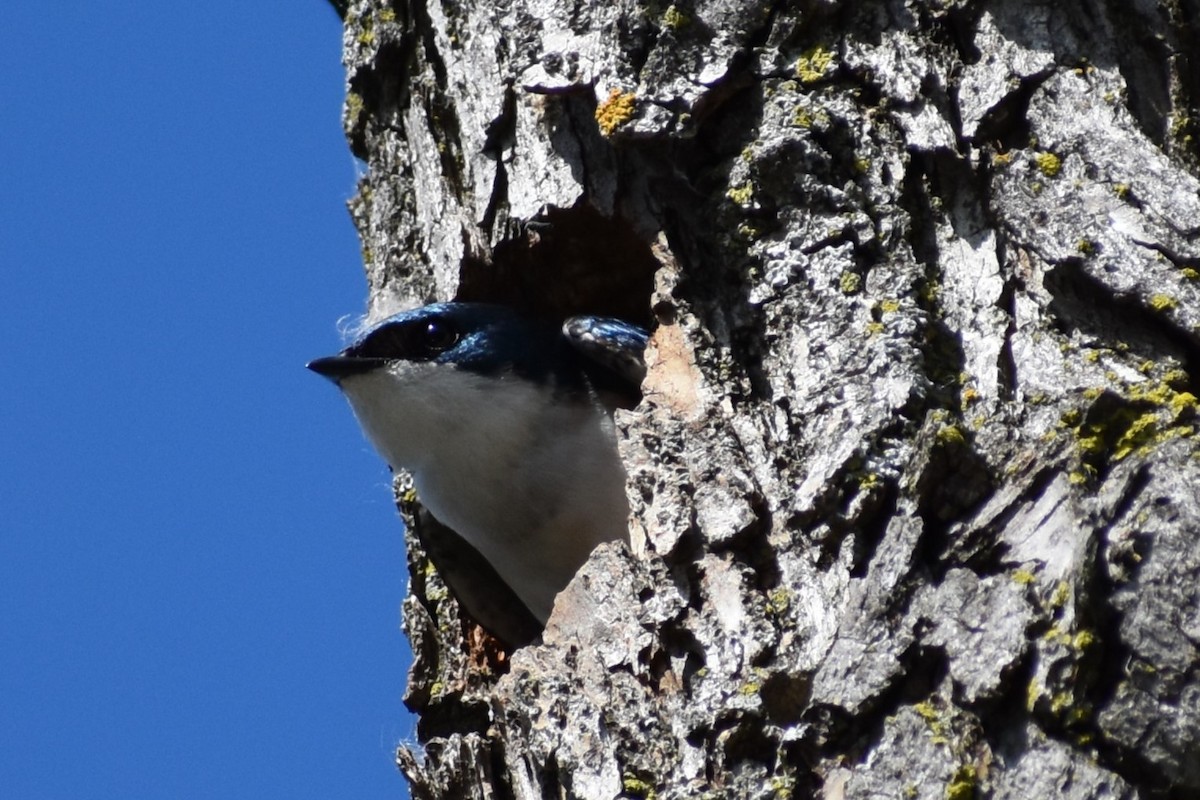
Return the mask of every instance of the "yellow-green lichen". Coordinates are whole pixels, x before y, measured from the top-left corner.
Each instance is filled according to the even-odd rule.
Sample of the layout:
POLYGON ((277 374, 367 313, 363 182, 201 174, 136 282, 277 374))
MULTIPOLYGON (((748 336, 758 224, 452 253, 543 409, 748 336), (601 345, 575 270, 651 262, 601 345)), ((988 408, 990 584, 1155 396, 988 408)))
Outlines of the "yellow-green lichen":
POLYGON ((389 7, 386 7, 380 11, 378 15, 379 20, 385 23, 391 23, 396 21, 396 13, 394 9, 389 7))
POLYGON ((1196 415, 1198 408, 1198 401, 1195 395, 1189 392, 1178 392, 1167 401, 1167 406, 1171 411, 1176 421, 1185 416, 1191 417, 1196 415))
POLYGON ((888 298, 880 301, 875 305, 881 313, 886 314, 893 313, 899 310, 900 306, 900 300, 888 298))
POLYGON ((978 781, 978 776, 975 766, 968 764, 963 764, 956 771, 946 789, 946 800, 971 800, 975 795, 975 791, 978 781))
POLYGON ((1168 295, 1159 293, 1151 296, 1148 302, 1151 308, 1158 311, 1171 310, 1175 309, 1178 305, 1178 300, 1168 295))
POLYGON ((1059 426, 1068 428, 1073 427, 1079 424, 1082 418, 1082 410, 1075 408, 1065 410, 1060 418, 1059 426))
POLYGON ((946 723, 940 710, 931 701, 923 701, 913 705, 913 709, 926 724, 929 729, 934 744, 948 744, 948 732, 946 723))
POLYGON ((1026 694, 1026 700, 1025 707, 1028 712, 1032 712, 1035 708, 1042 694, 1042 687, 1036 677, 1031 679, 1027 685, 1026 694))
POLYGON ((1190 267, 1185 267, 1180 270, 1180 274, 1185 278, 1189 280, 1195 280, 1200 279, 1200 272, 1194 268, 1190 267))
POLYGON ((1014 157, 1012 152, 1011 152, 998 153, 994 153, 991 158, 992 165, 998 167, 1004 167, 1012 163, 1014 157))
POLYGON ((1114 194, 1120 199, 1124 200, 1129 196, 1131 189, 1130 185, 1126 183, 1116 183, 1113 187, 1114 194))
POLYGON ((610 90, 609 96, 597 106, 594 116, 602 133, 606 136, 610 135, 619 127, 633 118, 636 110, 636 96, 632 93, 626 93, 615 87, 610 90))
POLYGON ((848 271, 843 271, 839 279, 839 285, 840 289, 844 294, 851 295, 855 294, 861 290, 862 277, 856 273, 848 271))
POLYGON ((1167 371, 1162 377, 1162 382, 1167 385, 1173 388, 1181 388, 1187 385, 1189 381, 1189 377, 1187 372, 1181 369, 1176 368, 1167 371))
POLYGON ((782 615, 786 613, 790 607, 791 597, 791 593, 786 587, 779 587, 769 592, 767 607, 770 612, 776 615, 782 615))
POLYGON ((1042 640, 1049 643, 1055 643, 1064 646, 1069 646, 1071 641, 1070 635, 1063 630, 1054 622, 1041 636, 1042 640))
MULTIPOLYGON (((1087 475, 1095 475, 1105 463, 1122 461, 1132 455, 1146 456, 1156 447, 1170 439, 1192 437, 1196 432, 1194 422, 1200 414, 1200 401, 1190 392, 1183 390, 1187 383, 1187 374, 1179 370, 1170 370, 1158 380, 1150 378, 1129 385, 1123 383, 1115 373, 1106 376, 1114 385, 1109 389, 1094 386, 1083 391, 1085 400, 1099 402, 1085 419, 1082 413, 1076 410, 1065 413, 1059 423, 1060 428, 1070 429, 1082 458, 1079 478, 1072 478, 1073 483, 1085 483, 1087 475), (1116 396, 1116 405, 1100 400, 1106 395, 1110 397, 1116 396)), ((1158 367, 1153 360, 1144 360, 1137 366, 1140 373, 1150 376, 1158 367)))
POLYGON ((884 331, 885 327, 882 322, 877 322, 874 321, 867 323, 866 328, 867 333, 873 336, 881 333, 884 331))
POLYGON ((753 186, 749 181, 738 186, 730 187, 726 193, 726 197, 735 203, 741 206, 747 206, 752 202, 754 194, 753 186))
POLYGON ((442 584, 436 583, 425 587, 425 597, 433 603, 437 604, 445 601, 449 599, 450 595, 449 590, 442 584))
POLYGON ((1178 392, 1175 387, 1180 384, 1176 376, 1169 373, 1160 381, 1147 380, 1129 387, 1129 397, 1136 401, 1142 401, 1159 406, 1169 405, 1182 407, 1194 404, 1195 398, 1190 392, 1178 392), (1175 380, 1168 380, 1169 376, 1175 380))
POLYGON ((1155 413, 1147 412, 1135 418, 1117 440, 1112 455, 1114 461, 1122 460, 1135 451, 1152 444, 1155 440, 1158 432, 1158 421, 1155 413))
POLYGON ((654 800, 657 796, 654 785, 631 774, 625 774, 622 779, 622 789, 624 794, 629 797, 641 798, 643 800, 654 800))
POLYGON ((1081 426, 1075 430, 1077 448, 1086 456, 1095 457, 1101 456, 1105 452, 1106 446, 1105 436, 1106 430, 1105 426, 1096 424, 1090 424, 1085 426, 1081 426))
POLYGON ((792 124, 797 127, 807 129, 811 128, 816 120, 816 117, 811 109, 805 106, 798 106, 793 113, 792 124))
POLYGON ((802 83, 809 84, 821 79, 829 70, 834 60, 834 56, 832 52, 821 45, 817 45, 801 55, 796 64, 795 71, 797 76, 802 83))
POLYGON ((1076 250, 1081 254, 1086 256, 1094 254, 1097 249, 1096 243, 1087 238, 1080 238, 1076 244, 1076 250))
POLYGON ((1023 585, 1033 584, 1036 580, 1036 576, 1032 571, 1025 569, 1017 569, 1012 575, 1013 582, 1023 585))
POLYGON ((794 796, 796 784, 796 779, 791 776, 785 775, 773 778, 770 783, 770 787, 773 795, 781 800, 785 798, 790 798, 794 796))
POLYGON ((664 13, 662 19, 663 26, 674 31, 680 30, 690 24, 691 18, 678 9, 675 5, 670 5, 664 13))
MULTIPOLYGON (((1195 436, 1194 422, 1200 414, 1200 403, 1192 392, 1182 391, 1187 384, 1187 373, 1172 368, 1158 380, 1148 379, 1123 387, 1121 400, 1127 403, 1083 423, 1078 415, 1069 421, 1065 414, 1061 425, 1071 428, 1086 462, 1093 470, 1103 464, 1105 458, 1117 462, 1132 455, 1147 456, 1157 446, 1171 439, 1195 436)), ((1157 364, 1149 360, 1140 362, 1139 371, 1143 374, 1151 374, 1157 364)), ((1105 393, 1101 388, 1084 391, 1085 398, 1095 401, 1105 393)))
POLYGON ((966 442, 966 438, 962 430, 957 425, 944 425, 938 429, 935 435, 938 443, 944 445, 960 445, 966 442))
POLYGON ((358 119, 364 108, 364 101, 361 95, 355 92, 350 92, 346 94, 345 105, 345 113, 348 120, 353 123, 358 119))
POLYGON ((1186 114, 1176 114, 1173 118, 1170 128, 1170 132, 1176 142, 1184 148, 1190 148, 1193 140, 1193 135, 1191 131, 1196 125, 1196 120, 1186 114))
POLYGON ((736 231, 740 238, 750 241, 758 240, 765 232, 765 228, 750 222, 744 221, 737 226, 736 231))
POLYGON ((1062 162, 1058 155, 1048 151, 1044 151, 1033 156, 1040 173, 1049 178, 1055 177, 1061 172, 1062 162))

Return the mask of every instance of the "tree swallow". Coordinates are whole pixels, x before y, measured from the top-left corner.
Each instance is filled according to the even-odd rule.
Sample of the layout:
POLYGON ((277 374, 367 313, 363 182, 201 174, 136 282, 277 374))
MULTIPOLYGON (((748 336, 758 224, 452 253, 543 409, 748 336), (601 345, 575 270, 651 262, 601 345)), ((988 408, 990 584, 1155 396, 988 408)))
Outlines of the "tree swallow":
POLYGON ((345 394, 367 438, 393 469, 408 469, 422 505, 477 550, 543 626, 550 614, 556 597, 600 542, 628 541, 626 475, 617 452, 612 409, 638 400, 647 332, 612 317, 573 317, 560 325, 530 318, 501 306, 454 302, 434 304, 396 314, 367 331, 339 354, 311 361, 308 368, 334 381, 345 394))

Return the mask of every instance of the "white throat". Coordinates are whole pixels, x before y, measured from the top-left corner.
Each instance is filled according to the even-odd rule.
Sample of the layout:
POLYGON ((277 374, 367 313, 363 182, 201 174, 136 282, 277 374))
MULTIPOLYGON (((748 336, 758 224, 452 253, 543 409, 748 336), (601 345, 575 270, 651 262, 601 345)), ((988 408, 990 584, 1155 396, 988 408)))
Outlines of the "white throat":
POLYGON ((399 362, 387 368, 345 378, 340 383, 368 439, 392 467, 411 471, 419 497, 434 516, 473 544, 543 624, 549 616, 555 598, 599 542, 628 539, 624 470, 618 457, 611 420, 594 402, 558 402, 550 390, 510 376, 493 379, 441 364, 399 362))

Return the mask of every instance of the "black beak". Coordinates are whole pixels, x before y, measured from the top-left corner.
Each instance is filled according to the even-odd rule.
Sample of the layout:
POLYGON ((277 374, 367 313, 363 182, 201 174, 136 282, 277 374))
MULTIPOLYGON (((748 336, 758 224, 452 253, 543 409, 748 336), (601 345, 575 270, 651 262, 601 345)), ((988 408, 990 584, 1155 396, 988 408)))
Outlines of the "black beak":
POLYGON ((347 377, 372 371, 386 364, 386 359, 378 358, 349 356, 340 354, 339 355, 317 358, 307 364, 307 368, 337 383, 347 377))

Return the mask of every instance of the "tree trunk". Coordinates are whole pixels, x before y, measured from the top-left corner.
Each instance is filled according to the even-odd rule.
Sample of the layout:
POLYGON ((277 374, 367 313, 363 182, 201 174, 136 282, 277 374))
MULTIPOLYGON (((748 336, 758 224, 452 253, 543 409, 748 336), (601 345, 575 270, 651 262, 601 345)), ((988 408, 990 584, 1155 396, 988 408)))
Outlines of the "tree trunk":
MULTIPOLYGON (((1122 2, 685 2, 501 0, 399 4, 360 0, 344 7, 348 139, 368 168, 352 205, 371 287, 371 315, 449 297, 507 303, 538 313, 611 313, 654 327, 643 403, 618 415, 635 547, 602 546, 560 598, 542 642, 506 654, 461 613, 414 537, 405 623, 416 655, 406 700, 420 715, 420 747, 397 754, 415 798, 694 797, 1086 798, 1200 797, 1200 452, 1195 435, 1200 354, 1200 228, 1198 0, 1122 2)), ((401 484, 401 506, 421 537, 437 533, 401 484)))

